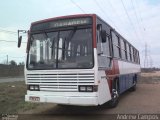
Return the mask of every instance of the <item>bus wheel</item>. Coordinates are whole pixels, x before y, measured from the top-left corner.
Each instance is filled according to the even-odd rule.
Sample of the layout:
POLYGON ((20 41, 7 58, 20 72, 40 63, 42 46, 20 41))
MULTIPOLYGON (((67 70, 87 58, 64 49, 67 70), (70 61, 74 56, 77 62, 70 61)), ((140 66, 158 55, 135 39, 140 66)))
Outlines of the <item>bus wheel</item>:
POLYGON ((118 105, 119 99, 119 91, 118 80, 116 80, 113 84, 112 95, 111 96, 112 98, 109 102, 109 107, 112 108, 116 107, 118 105))

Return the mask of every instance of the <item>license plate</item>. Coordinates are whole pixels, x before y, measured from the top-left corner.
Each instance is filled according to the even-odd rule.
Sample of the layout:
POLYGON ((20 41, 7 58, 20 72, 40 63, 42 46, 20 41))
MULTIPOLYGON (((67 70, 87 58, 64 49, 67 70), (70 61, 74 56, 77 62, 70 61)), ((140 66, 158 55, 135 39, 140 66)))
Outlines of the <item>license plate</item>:
POLYGON ((40 101, 40 97, 38 97, 30 96, 29 99, 30 101, 39 102, 40 101))

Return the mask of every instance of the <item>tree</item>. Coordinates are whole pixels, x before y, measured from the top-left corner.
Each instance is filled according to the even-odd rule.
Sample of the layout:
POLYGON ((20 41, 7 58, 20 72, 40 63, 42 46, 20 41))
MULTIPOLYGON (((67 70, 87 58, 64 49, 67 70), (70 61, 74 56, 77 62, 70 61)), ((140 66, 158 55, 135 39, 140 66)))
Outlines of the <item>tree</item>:
POLYGON ((25 65, 24 62, 20 62, 19 65, 25 65))
POLYGON ((18 64, 13 60, 12 60, 8 63, 10 63, 10 65, 16 66, 18 64))

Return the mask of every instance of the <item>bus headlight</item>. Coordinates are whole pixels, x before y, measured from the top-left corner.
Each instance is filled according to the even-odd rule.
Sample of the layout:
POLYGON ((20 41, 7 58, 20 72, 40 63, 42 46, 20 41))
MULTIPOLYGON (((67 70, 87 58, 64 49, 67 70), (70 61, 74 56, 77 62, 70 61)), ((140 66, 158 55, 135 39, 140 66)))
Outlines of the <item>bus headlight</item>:
POLYGON ((28 90, 33 91, 39 91, 39 85, 28 85, 28 90))
POLYGON ((86 86, 79 86, 79 92, 86 92, 86 86))
POLYGON ((34 90, 34 86, 32 85, 30 85, 29 88, 29 90, 34 90))
POLYGON ((79 85, 79 92, 97 92, 98 88, 98 86, 96 85, 79 85))
POLYGON ((89 92, 93 92, 93 86, 87 86, 86 88, 87 90, 85 91, 89 92))
POLYGON ((39 85, 35 85, 34 88, 34 90, 39 91, 39 85))

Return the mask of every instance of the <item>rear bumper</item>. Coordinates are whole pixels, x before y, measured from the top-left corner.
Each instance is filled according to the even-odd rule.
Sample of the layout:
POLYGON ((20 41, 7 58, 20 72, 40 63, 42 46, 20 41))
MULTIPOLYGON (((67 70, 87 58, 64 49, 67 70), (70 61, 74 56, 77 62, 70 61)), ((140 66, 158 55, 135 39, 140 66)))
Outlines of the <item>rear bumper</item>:
POLYGON ((37 94, 33 95, 34 94, 30 95, 25 95, 25 101, 32 102, 37 102, 50 103, 65 104, 69 105, 73 105, 88 106, 97 106, 98 104, 98 97, 94 96, 88 96, 90 97, 86 96, 82 97, 83 96, 54 96, 48 95, 50 96, 46 95, 35 95, 37 94), (34 97, 38 98, 38 101, 31 100, 30 97, 34 97))

